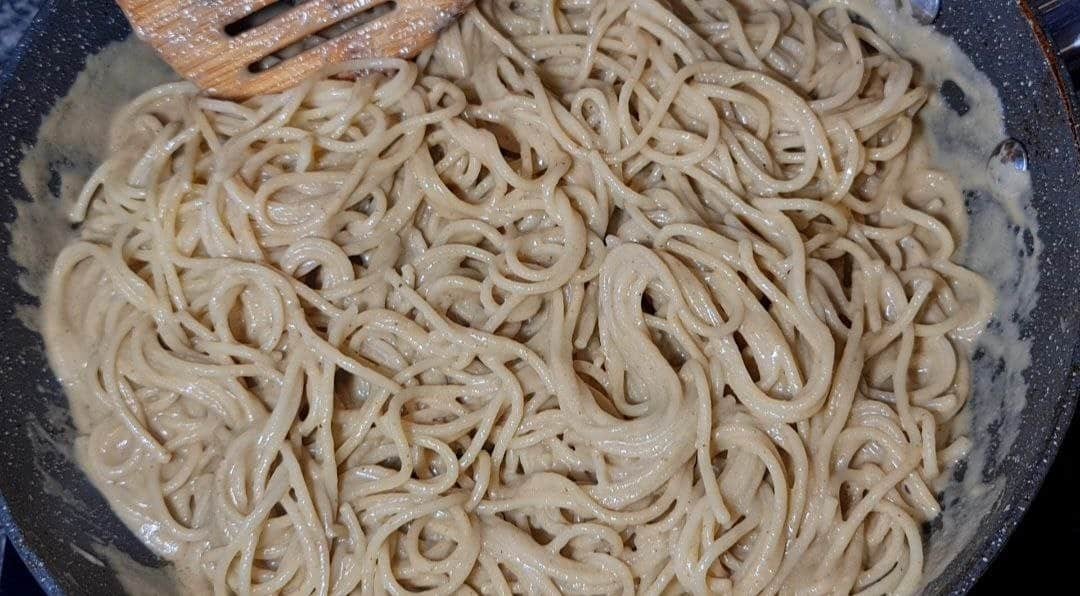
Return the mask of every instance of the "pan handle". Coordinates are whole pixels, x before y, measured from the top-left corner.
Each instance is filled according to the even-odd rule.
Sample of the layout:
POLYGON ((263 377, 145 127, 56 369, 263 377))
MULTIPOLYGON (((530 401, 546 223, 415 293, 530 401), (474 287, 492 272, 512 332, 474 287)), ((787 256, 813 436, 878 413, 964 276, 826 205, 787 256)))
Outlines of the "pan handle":
POLYGON ((1041 22, 1043 30, 1053 43, 1059 57, 1063 64, 1071 75, 1074 81, 1078 80, 1077 76, 1080 72, 1080 0, 1032 0, 1026 3, 1038 17, 1041 22))

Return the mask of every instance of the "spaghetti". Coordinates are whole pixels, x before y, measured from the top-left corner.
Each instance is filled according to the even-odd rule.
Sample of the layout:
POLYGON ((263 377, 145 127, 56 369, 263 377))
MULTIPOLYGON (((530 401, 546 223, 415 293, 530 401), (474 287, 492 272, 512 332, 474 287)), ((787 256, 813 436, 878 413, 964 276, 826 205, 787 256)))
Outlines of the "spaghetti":
POLYGON ((967 227, 962 194, 948 175, 934 170, 915 117, 927 97, 912 65, 841 7, 776 0, 483 0, 417 61, 371 60, 340 68, 371 73, 353 82, 326 74, 285 93, 237 103, 202 97, 190 83, 165 84, 136 99, 114 121, 111 156, 88 182, 73 213, 82 235, 56 262, 45 306, 46 338, 55 369, 69 389, 82 465, 119 514, 153 550, 185 570, 188 587, 222 594, 475 593, 912 593, 921 585, 921 524, 937 516, 945 472, 969 447, 957 418, 970 392, 967 346, 991 314, 995 297, 983 279, 954 262, 967 227))

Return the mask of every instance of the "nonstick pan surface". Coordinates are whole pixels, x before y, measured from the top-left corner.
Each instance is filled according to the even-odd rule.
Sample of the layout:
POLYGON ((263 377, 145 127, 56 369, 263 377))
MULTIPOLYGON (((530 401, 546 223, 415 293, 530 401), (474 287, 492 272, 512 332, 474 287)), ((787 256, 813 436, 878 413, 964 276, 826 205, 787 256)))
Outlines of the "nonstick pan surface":
MULTIPOLYGON (((934 27, 953 38, 998 88, 1004 104, 1008 133, 1026 146, 1032 176, 1041 243, 1039 301, 1022 334, 1032 342, 1027 401, 1011 453, 977 471, 988 482, 1002 482, 1001 496, 985 513, 975 536, 927 588, 928 593, 963 593, 971 587, 997 553, 1037 491, 1071 419, 1080 383, 1078 316, 1080 285, 1080 169, 1069 74, 1059 65, 1026 5, 1007 0, 945 1, 934 27)), ((49 594, 115 594, 138 585, 149 592, 161 591, 160 575, 140 570, 162 566, 121 524, 64 451, 73 438, 64 396, 48 367, 41 338, 16 318, 16 310, 35 301, 18 285, 19 266, 7 255, 11 237, 8 226, 0 226, 0 473, 0 525, 49 594)), ((16 218, 16 202, 30 200, 20 179, 19 164, 27 146, 33 145, 43 117, 68 90, 88 58, 109 43, 130 36, 129 26, 111 0, 55 0, 40 12, 0 82, 0 221, 9 223, 16 218)))

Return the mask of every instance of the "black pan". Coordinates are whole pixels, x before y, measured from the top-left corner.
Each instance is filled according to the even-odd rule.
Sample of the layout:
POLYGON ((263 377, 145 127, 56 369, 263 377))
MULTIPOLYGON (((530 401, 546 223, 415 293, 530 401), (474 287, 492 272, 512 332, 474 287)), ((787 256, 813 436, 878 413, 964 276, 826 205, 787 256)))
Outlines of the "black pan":
MULTIPOLYGON (((977 533, 927 588, 928 593, 962 593, 971 588, 1014 529, 1038 489, 1070 421, 1080 385, 1078 314, 1080 292, 1080 163, 1074 117, 1075 102, 1067 69, 1060 65, 1026 0, 945 0, 935 26, 954 39, 998 88, 1004 103, 1008 132, 1026 147, 1034 185, 1034 203, 1039 215, 1041 242, 1039 302, 1023 333, 1033 341, 1027 400, 1012 453, 980 470, 967 471, 1004 487, 999 497, 986 511, 977 533)), ((17 283, 19 268, 7 255, 11 237, 7 226, 0 226, 0 325, 4 342, 0 354, 0 524, 45 590, 51 594, 115 594, 135 582, 155 593, 154 574, 139 570, 162 566, 120 523, 63 450, 73 439, 64 396, 48 367, 40 336, 15 318, 17 307, 35 302, 17 283), (138 564, 117 564, 126 557, 138 564)), ((55 0, 40 12, 0 83, 0 221, 14 221, 17 202, 29 199, 19 177, 19 164, 26 147, 33 144, 44 114, 66 93, 90 55, 131 32, 112 0, 55 0)), ((1055 21, 1069 26, 1069 0, 1038 0, 1045 5, 1067 5, 1056 12, 1055 21)), ((934 559, 934 541, 950 538, 931 535, 928 557, 934 559)))

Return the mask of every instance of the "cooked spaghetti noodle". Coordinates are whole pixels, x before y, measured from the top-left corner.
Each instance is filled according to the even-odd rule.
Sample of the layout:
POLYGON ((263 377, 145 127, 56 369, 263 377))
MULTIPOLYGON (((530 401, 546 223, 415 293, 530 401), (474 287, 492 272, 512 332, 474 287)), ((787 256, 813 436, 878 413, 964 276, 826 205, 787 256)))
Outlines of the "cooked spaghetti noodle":
POLYGON ((914 117, 928 96, 912 65, 843 9, 821 2, 808 9, 788 0, 483 0, 417 61, 376 60, 343 67, 370 73, 353 82, 326 75, 282 94, 236 103, 202 97, 187 82, 158 87, 135 100, 114 121, 111 156, 91 178, 73 211, 82 235, 57 260, 45 306, 46 340, 77 417, 80 461, 117 512, 153 550, 186 570, 189 587, 223 594, 474 593, 912 593, 921 585, 921 525, 940 513, 935 496, 969 444, 957 419, 969 392, 968 342, 988 319, 995 297, 983 279, 954 262, 967 225, 962 195, 948 175, 934 170, 914 117))

